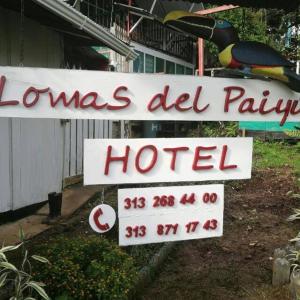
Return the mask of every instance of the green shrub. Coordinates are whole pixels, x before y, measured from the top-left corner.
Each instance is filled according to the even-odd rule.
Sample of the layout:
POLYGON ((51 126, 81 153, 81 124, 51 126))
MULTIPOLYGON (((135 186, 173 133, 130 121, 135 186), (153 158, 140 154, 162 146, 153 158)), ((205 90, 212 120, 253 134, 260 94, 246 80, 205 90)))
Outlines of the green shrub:
POLYGON ((42 269, 36 269, 35 271, 39 279, 47 282, 47 291, 52 298, 73 300, 99 299, 103 300, 110 299, 127 299, 129 291, 131 290, 137 277, 137 272, 132 259, 116 245, 104 238, 100 237, 80 237, 76 238, 68 239, 59 238, 39 248, 40 253, 46 255, 52 265, 47 266, 42 269))
MULTIPOLYGON (((237 137, 239 129, 238 122, 202 122, 202 126, 200 128, 201 136, 206 137, 237 137)), ((191 136, 197 136, 192 133, 191 136)))

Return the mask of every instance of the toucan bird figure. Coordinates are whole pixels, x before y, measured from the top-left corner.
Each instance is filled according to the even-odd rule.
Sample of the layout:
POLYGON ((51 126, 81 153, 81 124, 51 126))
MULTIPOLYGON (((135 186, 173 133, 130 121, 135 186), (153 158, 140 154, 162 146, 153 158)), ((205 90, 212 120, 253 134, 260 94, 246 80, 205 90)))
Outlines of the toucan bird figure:
POLYGON ((219 61, 224 67, 237 70, 241 74, 248 76, 259 76, 268 77, 286 83, 293 91, 300 92, 300 76, 295 73, 292 69, 294 65, 275 50, 267 45, 259 42, 251 41, 240 41, 237 31, 231 23, 225 20, 216 20, 213 18, 185 11, 173 11, 166 15, 163 21, 165 25, 192 36, 209 40, 216 44, 219 50, 219 61))

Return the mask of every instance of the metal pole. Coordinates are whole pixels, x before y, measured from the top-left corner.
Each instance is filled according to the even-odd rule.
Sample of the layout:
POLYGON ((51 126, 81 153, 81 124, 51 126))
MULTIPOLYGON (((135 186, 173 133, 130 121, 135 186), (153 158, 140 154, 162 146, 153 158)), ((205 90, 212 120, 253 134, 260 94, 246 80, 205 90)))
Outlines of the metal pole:
MULTIPOLYGON (((127 20, 127 36, 129 36, 130 32, 130 14, 128 11, 127 20)), ((128 5, 131 6, 132 4, 132 0, 128 0, 128 5)))

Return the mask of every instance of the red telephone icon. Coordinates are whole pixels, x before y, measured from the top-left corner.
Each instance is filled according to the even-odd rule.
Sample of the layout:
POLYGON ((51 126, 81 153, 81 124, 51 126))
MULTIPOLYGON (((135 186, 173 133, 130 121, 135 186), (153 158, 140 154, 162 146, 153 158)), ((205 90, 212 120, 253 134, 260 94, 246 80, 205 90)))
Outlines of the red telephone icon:
POLYGON ((102 224, 100 223, 99 218, 103 213, 100 207, 94 214, 93 219, 95 224, 99 230, 104 231, 108 230, 110 227, 108 223, 102 224))

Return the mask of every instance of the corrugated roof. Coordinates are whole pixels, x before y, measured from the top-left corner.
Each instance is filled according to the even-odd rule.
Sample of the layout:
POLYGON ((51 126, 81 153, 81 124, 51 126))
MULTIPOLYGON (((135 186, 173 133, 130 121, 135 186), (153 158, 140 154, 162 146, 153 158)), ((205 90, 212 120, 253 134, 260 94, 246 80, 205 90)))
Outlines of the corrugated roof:
POLYGON ((68 4, 62 0, 32 0, 36 3, 40 5, 69 22, 82 31, 101 41, 103 43, 112 49, 129 59, 134 59, 138 56, 131 47, 120 40, 114 35, 105 28, 96 23, 68 4))
MULTIPOLYGON (((216 5, 222 5, 227 4, 238 5, 243 7, 264 8, 272 8, 283 9, 291 11, 297 9, 300 5, 300 0, 182 0, 184 1, 192 3, 208 3, 216 5)), ((175 0, 161 0, 164 1, 177 1, 175 0)))

